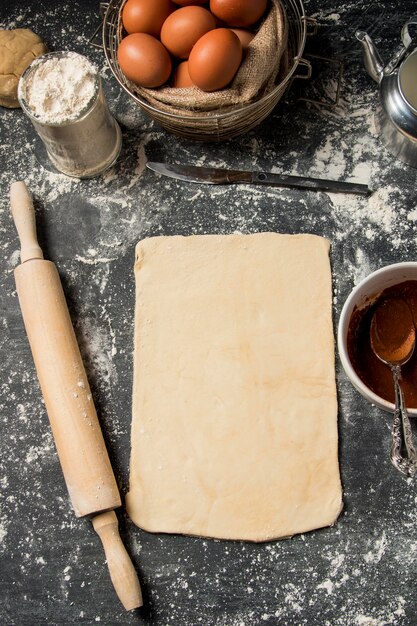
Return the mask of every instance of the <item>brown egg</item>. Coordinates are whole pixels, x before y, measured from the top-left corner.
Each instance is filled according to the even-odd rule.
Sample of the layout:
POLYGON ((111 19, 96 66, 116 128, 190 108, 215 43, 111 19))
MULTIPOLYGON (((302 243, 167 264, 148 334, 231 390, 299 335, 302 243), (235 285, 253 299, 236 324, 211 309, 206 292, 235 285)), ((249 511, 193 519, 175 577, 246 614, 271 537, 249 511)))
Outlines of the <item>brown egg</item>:
POLYGON ((243 29, 232 28, 231 30, 237 35, 240 40, 243 50, 246 50, 251 42, 255 36, 253 32, 243 29))
POLYGON ((267 4, 267 0, 210 0, 210 10, 215 16, 222 20, 228 25, 234 27, 244 27, 252 25, 260 19, 266 10, 267 4))
POLYGON ((161 33, 161 40, 169 52, 178 58, 187 59, 194 44, 206 33, 215 28, 215 20, 213 16, 207 9, 197 6, 186 6, 178 9, 169 15, 162 26, 161 33))
POLYGON ((159 40, 149 34, 143 33, 134 33, 125 37, 121 42, 118 48, 117 54, 118 62, 122 71, 127 78, 138 85, 145 87, 156 87, 161 85, 167 81, 171 72, 171 59, 167 51, 159 40))
POLYGON ((190 54, 188 67, 190 76, 193 82, 201 89, 208 92, 221 89, 231 82, 239 67, 242 59, 242 47, 238 36, 229 29, 223 28, 218 28, 203 35, 194 46, 190 54))
POLYGON ((141 32, 150 34, 159 38, 161 27, 165 20, 176 7, 170 0, 137 0, 128 0, 124 6, 122 12, 122 20, 124 28, 129 34, 137 32, 141 32))
POLYGON ((173 78, 173 87, 180 88, 186 88, 194 85, 189 74, 188 65, 188 61, 183 61, 179 63, 175 70, 173 78))

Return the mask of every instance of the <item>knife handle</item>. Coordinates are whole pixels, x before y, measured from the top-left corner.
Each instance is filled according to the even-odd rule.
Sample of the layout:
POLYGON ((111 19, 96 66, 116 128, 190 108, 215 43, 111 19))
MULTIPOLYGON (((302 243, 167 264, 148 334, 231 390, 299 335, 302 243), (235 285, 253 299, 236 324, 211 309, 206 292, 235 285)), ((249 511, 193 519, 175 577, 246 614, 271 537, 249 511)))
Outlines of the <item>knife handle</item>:
POLYGON ((327 185, 323 187, 321 185, 328 182, 332 183, 334 181, 326 181, 307 177, 303 177, 294 175, 280 174, 270 172, 259 171, 251 173, 251 182, 254 184, 258 184, 270 186, 288 187, 308 189, 327 189, 327 185))
POLYGON ((371 193, 369 187, 365 184, 347 181, 341 181, 293 175, 271 173, 261 171, 251 174, 251 180, 246 182, 250 182, 263 185, 303 189, 315 191, 324 191, 333 192, 350 193, 368 196, 371 193))

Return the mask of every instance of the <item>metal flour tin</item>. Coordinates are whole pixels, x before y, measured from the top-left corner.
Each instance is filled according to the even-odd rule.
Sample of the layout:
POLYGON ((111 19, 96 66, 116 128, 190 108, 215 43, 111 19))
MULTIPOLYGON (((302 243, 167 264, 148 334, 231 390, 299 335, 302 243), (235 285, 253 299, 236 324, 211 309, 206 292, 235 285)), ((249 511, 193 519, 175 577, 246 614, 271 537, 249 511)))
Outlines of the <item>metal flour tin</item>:
POLYGON ((120 127, 112 116, 104 99, 100 76, 95 66, 85 57, 74 52, 52 52, 37 58, 26 70, 19 81, 18 96, 21 107, 31 121, 44 144, 51 162, 61 172, 70 176, 84 178, 96 176, 106 170, 117 160, 121 147, 121 134, 120 127))

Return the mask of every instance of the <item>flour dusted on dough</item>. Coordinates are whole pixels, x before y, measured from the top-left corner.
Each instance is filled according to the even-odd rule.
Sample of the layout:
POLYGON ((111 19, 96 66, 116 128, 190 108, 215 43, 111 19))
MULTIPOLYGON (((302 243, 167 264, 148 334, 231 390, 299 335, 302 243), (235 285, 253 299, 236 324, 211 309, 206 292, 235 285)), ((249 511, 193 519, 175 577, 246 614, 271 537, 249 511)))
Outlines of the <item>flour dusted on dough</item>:
POLYGON ((130 488, 126 502, 129 515, 137 525, 151 532, 166 532, 255 541, 275 539, 333 524, 341 509, 342 498, 338 462, 337 406, 334 365, 334 345, 331 312, 332 289, 327 240, 313 235, 284 235, 266 233, 250 235, 218 235, 159 237, 144 240, 137 245, 134 377, 130 488))

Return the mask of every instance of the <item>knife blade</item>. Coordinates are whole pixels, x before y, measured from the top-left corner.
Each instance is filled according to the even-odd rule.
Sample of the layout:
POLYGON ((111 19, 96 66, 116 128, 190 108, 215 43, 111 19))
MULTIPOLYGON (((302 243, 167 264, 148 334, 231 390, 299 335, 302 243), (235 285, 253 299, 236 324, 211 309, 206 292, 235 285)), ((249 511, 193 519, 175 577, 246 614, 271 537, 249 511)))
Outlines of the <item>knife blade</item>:
POLYGON ((325 191, 368 195, 372 192, 366 184, 346 181, 339 181, 309 177, 290 175, 259 171, 232 170, 230 169, 155 162, 147 162, 147 167, 158 174, 187 182, 219 185, 234 184, 250 184, 280 187, 297 188, 316 191, 325 191))

